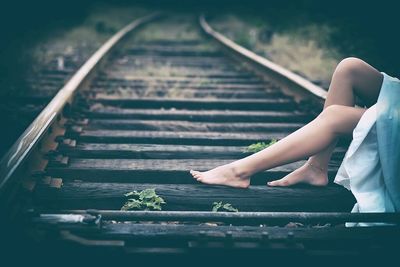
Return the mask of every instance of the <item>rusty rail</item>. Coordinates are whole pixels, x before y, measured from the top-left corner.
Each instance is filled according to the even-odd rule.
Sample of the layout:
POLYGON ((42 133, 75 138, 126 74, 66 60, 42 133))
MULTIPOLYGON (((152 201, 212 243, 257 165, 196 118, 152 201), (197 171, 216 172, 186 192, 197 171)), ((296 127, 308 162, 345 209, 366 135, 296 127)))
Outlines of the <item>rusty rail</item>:
POLYGON ((298 95, 303 96, 304 99, 308 97, 322 105, 327 95, 327 91, 306 79, 275 63, 241 46, 215 30, 210 26, 206 20, 204 15, 199 16, 199 22, 201 27, 205 33, 223 46, 223 48, 227 49, 235 55, 240 57, 256 67, 260 70, 275 78, 278 83, 285 85, 291 89, 287 92, 296 89, 298 95))
POLYGON ((95 69, 106 55, 111 51, 113 47, 129 33, 141 25, 154 19, 161 14, 155 13, 135 20, 119 31, 98 49, 89 59, 71 78, 59 91, 55 97, 51 101, 28 127, 4 156, 1 160, 0 165, 0 197, 13 176, 25 161, 33 150, 38 144, 51 125, 62 115, 63 110, 68 103, 70 103, 75 93, 95 69))

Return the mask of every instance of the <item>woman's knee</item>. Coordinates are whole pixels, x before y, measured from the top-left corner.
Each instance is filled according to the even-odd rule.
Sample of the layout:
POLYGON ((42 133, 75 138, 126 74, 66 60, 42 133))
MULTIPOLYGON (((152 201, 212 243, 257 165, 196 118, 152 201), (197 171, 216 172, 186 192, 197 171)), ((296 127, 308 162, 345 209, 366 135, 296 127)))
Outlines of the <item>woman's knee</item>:
POLYGON ((333 133, 338 135, 342 134, 346 134, 351 132, 355 126, 365 110, 365 109, 346 106, 340 105, 330 105, 324 109, 318 117, 321 123, 327 127, 332 130, 333 133))
POLYGON ((356 78, 361 69, 366 65, 366 62, 358 58, 354 57, 349 57, 344 59, 343 59, 337 66, 335 70, 335 74, 341 76, 341 78, 345 78, 352 79, 356 78))
POLYGON ((334 78, 339 81, 343 82, 351 87, 354 91, 354 93, 364 100, 365 104, 370 105, 376 102, 380 89, 383 79, 383 75, 376 69, 363 60, 354 57, 350 57, 342 60, 338 65, 334 74, 334 78))
POLYGON ((319 118, 324 120, 327 121, 329 120, 330 121, 334 120, 342 111, 344 107, 345 106, 339 105, 337 105, 333 104, 335 105, 330 105, 327 107, 320 113, 319 118))
POLYGON ((340 105, 330 105, 323 110, 318 117, 321 123, 325 124, 328 127, 333 129, 337 129, 340 124, 341 123, 343 114, 345 114, 344 110, 346 109, 346 106, 340 105))

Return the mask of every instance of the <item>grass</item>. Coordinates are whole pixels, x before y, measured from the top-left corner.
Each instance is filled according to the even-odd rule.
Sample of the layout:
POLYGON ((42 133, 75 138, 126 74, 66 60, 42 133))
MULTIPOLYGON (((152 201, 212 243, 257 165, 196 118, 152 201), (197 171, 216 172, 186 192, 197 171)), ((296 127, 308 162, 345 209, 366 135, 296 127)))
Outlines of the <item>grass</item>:
POLYGON ((151 12, 143 8, 129 6, 123 7, 118 7, 105 4, 100 4, 93 8, 91 12, 84 21, 73 27, 61 29, 53 33, 46 39, 39 43, 31 49, 33 56, 33 65, 37 65, 46 64, 54 58, 60 56, 74 56, 79 50, 79 54, 88 57, 109 38, 120 29, 133 20, 150 13, 151 12))
POLYGON ((276 143, 277 141, 276 139, 272 139, 269 143, 264 142, 260 142, 249 145, 243 152, 246 153, 255 153, 260 151, 276 143))
POLYGON ((320 84, 324 87, 328 86, 333 72, 336 65, 344 57, 329 42, 329 38, 337 30, 324 24, 307 23, 299 24, 294 24, 288 29, 277 28, 271 25, 267 18, 253 16, 239 15, 232 13, 219 16, 211 21, 211 25, 231 39, 243 46, 269 59, 278 64, 315 82, 320 84))
POLYGON ((188 20, 195 18, 191 16, 185 16, 184 15, 174 18, 170 18, 167 25, 161 21, 153 24, 146 25, 146 30, 138 32, 133 39, 140 41, 144 41, 165 40, 169 40, 173 41, 178 40, 198 40, 201 38, 200 33, 198 29, 195 24, 186 23, 189 21, 188 20), (160 24, 162 25, 160 28, 160 24))

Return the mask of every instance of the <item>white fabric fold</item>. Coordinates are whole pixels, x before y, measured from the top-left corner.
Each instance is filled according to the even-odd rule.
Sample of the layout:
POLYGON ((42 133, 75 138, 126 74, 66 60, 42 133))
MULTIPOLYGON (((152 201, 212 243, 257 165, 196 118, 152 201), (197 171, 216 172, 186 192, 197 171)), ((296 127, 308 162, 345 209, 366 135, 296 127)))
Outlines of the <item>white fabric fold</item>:
MULTIPOLYGON (((387 179, 385 179, 380 160, 377 132, 377 123, 378 115, 377 104, 375 104, 364 113, 353 132, 353 139, 344 158, 335 178, 334 182, 352 191, 357 201, 351 212, 392 212, 396 211, 394 204, 390 196, 387 185, 387 179)), ((393 81, 396 88, 389 91, 392 93, 400 94, 400 81, 383 73, 384 77, 382 85, 381 92, 387 94, 387 90, 382 90, 389 86, 393 88, 393 81)), ((377 224, 346 224, 346 226, 368 226, 377 224)), ((395 177, 391 179, 400 179, 400 177, 395 177)), ((399 188, 393 190, 400 190, 399 188)))

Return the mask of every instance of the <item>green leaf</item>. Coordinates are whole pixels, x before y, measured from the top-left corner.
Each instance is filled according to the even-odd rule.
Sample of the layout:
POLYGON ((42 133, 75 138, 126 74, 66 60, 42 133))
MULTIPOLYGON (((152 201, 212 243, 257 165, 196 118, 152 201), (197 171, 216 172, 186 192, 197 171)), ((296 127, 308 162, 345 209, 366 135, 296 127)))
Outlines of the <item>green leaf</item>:
POLYGON ((225 204, 222 202, 213 202, 212 212, 217 212, 221 210, 233 212, 238 212, 238 209, 234 208, 230 203, 225 203, 225 204))
POLYGON ((227 203, 223 205, 223 209, 227 211, 236 212, 238 212, 238 209, 234 208, 230 203, 227 203))
POLYGON ((269 143, 261 142, 255 143, 248 146, 243 152, 246 153, 255 153, 260 151, 276 143, 277 141, 276 139, 272 139, 269 143))
POLYGON ((128 199, 127 203, 126 201, 125 203, 121 209, 124 210, 140 209, 141 207, 141 202, 135 199, 128 199))
POLYGON ((124 195, 128 197, 134 197, 127 200, 123 206, 122 206, 121 210, 129 210, 133 209, 146 210, 161 210, 162 208, 161 204, 166 204, 166 203, 163 198, 162 198, 156 194, 155 189, 146 189, 139 192, 137 191, 129 192, 125 194, 124 195))
POLYGON ((155 189, 146 189, 144 190, 139 193, 139 197, 141 200, 146 199, 151 199, 157 197, 157 195, 155 191, 155 189))
POLYGON ((213 210, 213 212, 217 212, 222 206, 222 202, 213 202, 212 212, 213 210))
POLYGON ((129 196, 133 196, 136 194, 134 192, 131 192, 124 194, 124 196, 129 197, 129 196))

